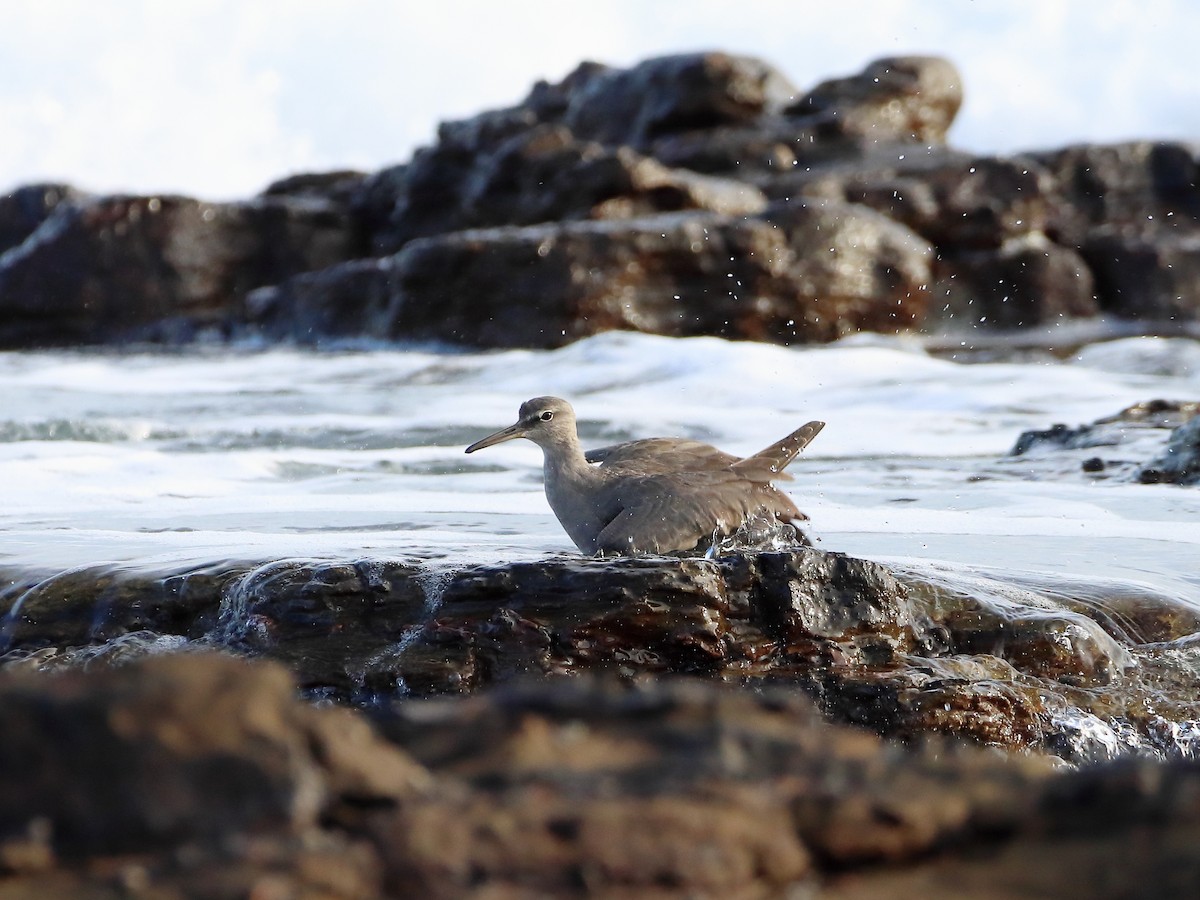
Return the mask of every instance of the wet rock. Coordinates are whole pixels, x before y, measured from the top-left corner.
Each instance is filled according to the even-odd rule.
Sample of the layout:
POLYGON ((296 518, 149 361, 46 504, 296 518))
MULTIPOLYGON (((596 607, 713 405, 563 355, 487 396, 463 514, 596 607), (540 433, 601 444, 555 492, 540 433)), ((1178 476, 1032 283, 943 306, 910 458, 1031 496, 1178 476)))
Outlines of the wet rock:
POLYGON ((271 198, 240 204, 211 204, 180 197, 103 197, 83 204, 61 204, 21 246, 0 259, 0 346, 89 343, 136 338, 189 339, 205 328, 217 327, 228 317, 230 302, 255 287, 278 281, 297 272, 326 267, 360 253, 356 230, 345 211, 321 201, 271 198))
POLYGON ((47 183, 26 185, 0 197, 0 254, 23 243, 54 211, 60 204, 67 203, 79 204, 87 198, 83 193, 66 184, 47 183))
POLYGON ((1139 474, 1139 480, 1143 483, 1166 483, 1189 485, 1200 483, 1200 418, 1195 418, 1172 431, 1166 447, 1161 456, 1150 462, 1139 474))
POLYGON ((822 708, 837 721, 863 726, 881 735, 908 740, 931 734, 950 735, 990 746, 1009 748, 1044 747, 1054 734, 1047 726, 1048 710, 1033 682, 1024 682, 1016 668, 1000 658, 985 653, 973 656, 955 655, 911 659, 908 665, 877 666, 873 668, 846 666, 831 671, 825 681, 821 695, 822 708))
POLYGON ((559 83, 539 83, 520 104, 441 126, 437 141, 407 162, 370 175, 346 171, 301 174, 278 180, 248 204, 206 204, 178 197, 84 199, 59 186, 31 186, 0 201, 0 247, 13 246, 0 267, 0 346, 244 337, 316 343, 326 340, 435 340, 494 347, 552 347, 611 328, 789 342, 827 340, 858 331, 994 327, 1010 329, 1105 313, 1171 325, 1196 320, 1200 203, 1195 150, 1183 144, 1141 142, 998 157, 967 156, 943 145, 962 100, 961 78, 951 63, 934 57, 889 57, 800 93, 769 63, 713 52, 657 58, 623 69, 586 62, 559 83))
POLYGON ((45 671, 120 663, 201 643, 284 661, 309 696, 377 708, 397 697, 473 693, 525 677, 607 672, 631 681, 655 675, 689 675, 742 684, 781 683, 814 696, 829 716, 908 740, 933 731, 1009 748, 1037 748, 1079 757, 1085 736, 1073 725, 1092 715, 1100 728, 1127 728, 1121 752, 1184 753, 1188 722, 1200 719, 1194 675, 1182 663, 1200 619, 1186 598, 1079 582, 996 581, 967 573, 895 572, 867 561, 797 546, 795 550, 735 552, 708 558, 587 559, 564 556, 534 562, 439 571, 370 559, 349 563, 290 560, 159 576, 92 570, 16 586, 0 599, 4 645, 0 662, 6 670, 45 671), (1164 728, 1182 728, 1181 736, 1164 738, 1164 728))
POLYGON ((905 224, 943 250, 958 252, 996 250, 1018 238, 1041 234, 1048 223, 1049 209, 1054 185, 1048 171, 1027 157, 975 157, 912 154, 912 161, 879 160, 878 164, 806 176, 800 183, 808 193, 838 196, 847 201, 866 205, 905 224))
MULTIPOLYGON (((1059 423, 1049 429, 1024 432, 1018 439, 1011 453, 1015 457, 1053 460, 1067 452, 1105 448, 1121 454, 1115 458, 1076 453, 1085 471, 1099 473, 1106 477, 1150 483, 1168 482, 1186 484, 1194 483, 1195 455, 1195 420, 1200 411, 1200 402, 1153 400, 1140 403, 1090 424, 1072 427, 1059 423)), ((1032 468, 1028 474, 1036 477, 1051 477, 1061 472, 1057 469, 1032 468)))
POLYGON ((387 340, 391 335, 398 297, 394 287, 396 280, 394 258, 354 260, 314 272, 297 275, 278 284, 258 288, 248 293, 233 316, 238 333, 246 333, 272 341, 289 341, 301 344, 319 344, 332 340, 346 339, 387 340))

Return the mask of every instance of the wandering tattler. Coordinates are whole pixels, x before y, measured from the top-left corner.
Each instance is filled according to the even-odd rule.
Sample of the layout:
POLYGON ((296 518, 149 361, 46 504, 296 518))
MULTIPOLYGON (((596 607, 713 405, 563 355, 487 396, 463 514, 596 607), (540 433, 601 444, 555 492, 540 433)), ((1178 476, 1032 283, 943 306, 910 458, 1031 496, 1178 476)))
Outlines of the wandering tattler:
POLYGON ((543 449, 545 492, 550 505, 568 535, 583 553, 645 554, 692 550, 703 538, 733 532, 750 517, 765 513, 785 522, 806 518, 786 495, 772 485, 772 481, 791 479, 783 470, 825 425, 814 420, 758 453, 742 459, 695 440, 666 438, 642 439, 584 452, 578 437, 574 410, 567 401, 554 397, 538 397, 521 404, 518 422, 466 447, 466 454, 515 438, 528 438, 543 449))

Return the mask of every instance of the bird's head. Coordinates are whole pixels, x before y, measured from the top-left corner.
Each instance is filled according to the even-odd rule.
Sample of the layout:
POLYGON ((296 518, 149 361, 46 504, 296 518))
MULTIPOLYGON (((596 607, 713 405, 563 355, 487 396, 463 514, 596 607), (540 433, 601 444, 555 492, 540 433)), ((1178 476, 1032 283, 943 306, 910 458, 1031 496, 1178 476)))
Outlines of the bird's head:
POLYGON ((572 442, 576 436, 576 421, 574 412, 568 401, 555 397, 539 397, 527 401, 521 405, 517 423, 487 436, 467 447, 465 452, 470 453, 503 442, 519 438, 526 438, 544 448, 552 445, 572 442))

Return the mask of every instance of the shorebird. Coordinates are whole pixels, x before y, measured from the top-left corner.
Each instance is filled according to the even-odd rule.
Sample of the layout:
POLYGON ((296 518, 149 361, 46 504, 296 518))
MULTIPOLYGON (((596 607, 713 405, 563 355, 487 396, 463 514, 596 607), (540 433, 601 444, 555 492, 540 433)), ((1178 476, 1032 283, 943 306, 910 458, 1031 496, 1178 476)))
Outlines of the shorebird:
POLYGON ((825 425, 813 420, 755 455, 740 458, 698 441, 670 438, 636 440, 586 452, 579 441, 574 410, 567 401, 554 397, 538 397, 521 404, 517 422, 468 446, 466 454, 513 439, 526 438, 541 446, 544 456, 544 484, 547 500, 568 536, 584 554, 657 554, 693 550, 702 539, 734 531, 751 517, 765 513, 785 522, 808 518, 771 482, 791 479, 783 470, 825 425))

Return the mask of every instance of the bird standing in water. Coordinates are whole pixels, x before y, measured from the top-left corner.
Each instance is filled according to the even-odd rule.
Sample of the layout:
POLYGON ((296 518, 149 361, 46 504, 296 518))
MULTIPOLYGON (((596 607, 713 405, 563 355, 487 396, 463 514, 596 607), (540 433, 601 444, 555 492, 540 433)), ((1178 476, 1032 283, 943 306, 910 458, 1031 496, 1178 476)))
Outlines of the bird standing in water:
POLYGON ((569 537, 584 554, 657 554, 691 550, 706 537, 733 532, 752 517, 766 513, 783 522, 808 518, 771 482, 791 479, 783 470, 825 425, 814 420, 758 453, 742 459, 695 440, 650 437, 584 453, 578 437, 574 410, 567 401, 554 397, 538 397, 521 404, 518 422, 470 445, 466 454, 509 440, 526 438, 541 446, 544 456, 544 483, 547 500, 569 537))

